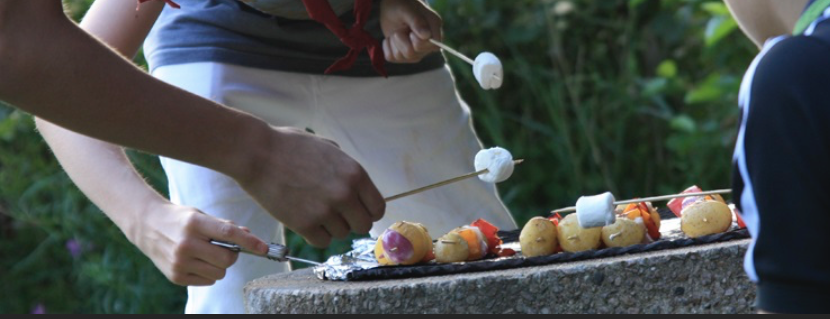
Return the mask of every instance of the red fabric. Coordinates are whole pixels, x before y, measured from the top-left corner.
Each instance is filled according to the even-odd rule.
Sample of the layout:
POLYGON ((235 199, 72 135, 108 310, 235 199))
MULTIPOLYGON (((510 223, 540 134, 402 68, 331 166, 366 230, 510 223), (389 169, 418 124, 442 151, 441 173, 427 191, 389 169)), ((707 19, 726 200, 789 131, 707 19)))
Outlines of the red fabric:
POLYGON ((325 74, 330 74, 336 72, 350 69, 354 64, 361 52, 365 49, 367 49, 374 68, 380 75, 387 77, 387 72, 385 66, 385 59, 382 47, 379 41, 364 30, 364 27, 370 17, 372 9, 372 0, 356 0, 354 9, 356 20, 354 24, 351 28, 347 29, 345 25, 336 14, 327 0, 302 0, 309 14, 312 19, 323 24, 339 38, 346 45, 351 49, 347 55, 336 62, 326 70, 325 74))
MULTIPOLYGON (((160 0, 158 1, 163 1, 169 5, 174 8, 178 9, 182 8, 178 4, 171 0, 160 0)), ((139 6, 143 3, 150 1, 156 1, 154 0, 138 0, 138 4, 139 6)))

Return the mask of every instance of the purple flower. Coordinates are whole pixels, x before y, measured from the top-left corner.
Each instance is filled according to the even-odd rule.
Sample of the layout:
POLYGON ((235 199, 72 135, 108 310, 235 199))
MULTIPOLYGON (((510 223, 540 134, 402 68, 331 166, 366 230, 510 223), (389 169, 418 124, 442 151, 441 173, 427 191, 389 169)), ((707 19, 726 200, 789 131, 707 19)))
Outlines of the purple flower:
POLYGON ((31 314, 39 315, 46 314, 46 309, 44 305, 42 304, 38 304, 33 310, 32 308, 31 314))
POLYGON ((84 249, 83 248, 82 244, 78 241, 74 239, 72 239, 66 242, 66 248, 69 252, 72 257, 74 258, 78 258, 82 254, 84 249))

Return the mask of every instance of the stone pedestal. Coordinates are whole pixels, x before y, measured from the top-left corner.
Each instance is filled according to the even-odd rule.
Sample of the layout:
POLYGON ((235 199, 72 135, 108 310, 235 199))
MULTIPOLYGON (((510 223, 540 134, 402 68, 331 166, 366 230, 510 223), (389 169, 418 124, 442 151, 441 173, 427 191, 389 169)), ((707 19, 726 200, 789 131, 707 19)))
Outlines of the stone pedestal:
POLYGON ((689 248, 575 263, 460 275, 401 280, 347 283, 320 281, 308 270, 263 278, 249 284, 244 291, 248 312, 262 314, 295 313, 581 313, 754 313, 755 287, 748 279, 742 267, 749 240, 737 241, 689 248))

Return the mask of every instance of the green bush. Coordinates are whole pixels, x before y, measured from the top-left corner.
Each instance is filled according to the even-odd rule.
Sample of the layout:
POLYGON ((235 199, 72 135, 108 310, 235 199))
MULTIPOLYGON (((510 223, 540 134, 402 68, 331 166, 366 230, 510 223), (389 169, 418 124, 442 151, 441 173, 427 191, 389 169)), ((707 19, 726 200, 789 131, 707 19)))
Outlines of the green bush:
MULTIPOLYGON (((476 128, 486 144, 504 146, 526 161, 513 178, 500 187, 503 197, 520 223, 558 207, 572 205, 580 195, 612 191, 622 198, 676 192, 694 183, 708 189, 729 187, 731 153, 737 125, 736 96, 740 78, 756 50, 740 33, 721 2, 699 0, 563 1, 549 0, 434 0, 430 2, 445 18, 446 42, 473 56, 482 51, 494 51, 506 65, 506 85, 501 91, 480 91, 467 64, 450 57, 459 90, 474 111, 476 128)), ((112 313, 175 313, 183 310, 185 291, 170 284, 97 208, 86 200, 59 167, 28 116, 0 105, 0 283, 0 313, 25 313, 38 310, 61 313, 107 312, 112 313)), ((164 193, 165 181, 155 157, 135 153, 131 155, 154 186, 164 193)), ((349 242, 339 242, 327 251, 308 249, 297 236, 289 235, 289 243, 300 256, 317 260, 347 250, 349 242)), ((78 20, 92 0, 65 0, 69 15, 78 20)))
POLYGON ((737 126, 737 93, 741 76, 756 50, 740 33, 722 2, 714 1, 673 0, 653 1, 535 1, 435 0, 434 7, 445 16, 445 40, 471 55, 484 51, 493 51, 504 61, 506 72, 506 86, 497 92, 479 90, 467 65, 451 57, 460 90, 474 111, 476 127, 487 145, 502 145, 526 161, 511 180, 500 187, 505 200, 520 223, 558 207, 573 205, 579 196, 610 191, 625 198, 677 192, 694 183, 708 189, 729 187, 731 154, 737 126))

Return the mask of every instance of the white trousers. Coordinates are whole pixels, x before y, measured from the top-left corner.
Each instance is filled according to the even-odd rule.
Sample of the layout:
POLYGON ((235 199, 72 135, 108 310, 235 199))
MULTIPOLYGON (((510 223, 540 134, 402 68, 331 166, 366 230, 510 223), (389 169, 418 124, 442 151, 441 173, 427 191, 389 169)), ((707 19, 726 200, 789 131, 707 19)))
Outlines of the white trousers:
MULTIPOLYGON (((354 78, 300 74, 256 69, 216 63, 195 63, 156 68, 153 75, 162 80, 198 95, 255 115, 275 126, 310 128, 318 135, 336 141, 345 152, 362 164, 384 196, 389 196, 474 171, 473 158, 482 147, 472 127, 470 110, 457 94, 451 72, 445 68, 416 75, 390 78, 354 78)), ((390 203, 384 218, 373 227, 372 236, 377 236, 394 222, 406 220, 425 224, 433 236, 439 236, 482 217, 503 229, 516 229, 517 225, 501 201, 494 186, 474 179, 390 203)), ((214 171, 175 160, 161 158, 169 180, 170 194, 173 203, 198 208, 204 212, 248 227, 263 240, 284 243, 284 227, 266 212, 231 179, 214 171)), ((244 285, 253 279, 289 270, 286 265, 248 256, 240 256, 239 262, 228 270, 227 277, 212 287, 190 287, 186 313, 244 313, 242 292, 244 285)))

